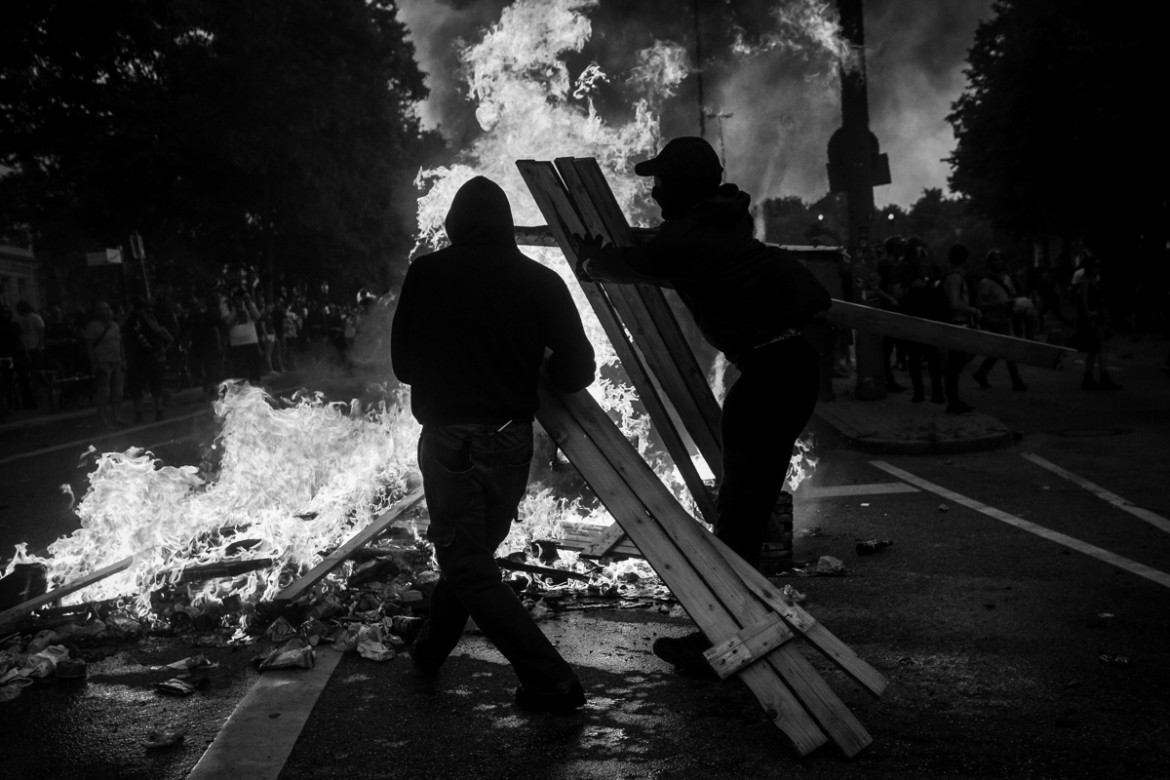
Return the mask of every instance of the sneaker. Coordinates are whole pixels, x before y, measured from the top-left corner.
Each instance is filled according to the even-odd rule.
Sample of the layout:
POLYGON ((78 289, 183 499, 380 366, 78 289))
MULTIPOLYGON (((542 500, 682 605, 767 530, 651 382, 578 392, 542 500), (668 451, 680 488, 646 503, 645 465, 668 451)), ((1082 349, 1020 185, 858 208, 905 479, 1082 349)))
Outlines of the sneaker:
POLYGON ((515 692, 515 704, 522 709, 537 712, 547 712, 555 714, 571 714, 586 703, 585 693, 579 681, 574 680, 566 692, 539 693, 520 685, 515 692))
POLYGON ((713 646, 700 631, 680 638, 662 637, 653 642, 652 651, 656 656, 674 666, 676 672, 683 675, 703 677, 714 679, 719 678, 702 653, 713 646))

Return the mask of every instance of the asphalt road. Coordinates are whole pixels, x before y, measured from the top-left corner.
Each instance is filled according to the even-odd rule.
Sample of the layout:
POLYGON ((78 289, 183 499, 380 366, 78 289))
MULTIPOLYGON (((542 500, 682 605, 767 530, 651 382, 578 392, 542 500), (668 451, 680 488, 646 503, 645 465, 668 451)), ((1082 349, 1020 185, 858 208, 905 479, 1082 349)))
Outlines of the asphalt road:
MULTIPOLYGON (((1170 428, 1170 379, 1159 368, 1170 348, 1167 340, 1118 338, 1114 344, 1123 392, 1081 392, 1077 369, 1061 374, 1024 369, 1028 393, 1009 392, 1002 366, 992 373, 993 390, 968 389, 968 400, 1020 434, 1010 449, 949 456, 876 455, 855 449, 817 423, 819 465, 813 478, 795 495, 796 560, 838 556, 849 568, 843 577, 790 577, 812 614, 891 681, 884 697, 875 700, 813 652, 807 654, 873 737, 873 745, 850 760, 830 746, 798 759, 743 685, 678 677, 649 652, 654 637, 689 632, 689 619, 657 609, 570 610, 542 624, 583 677, 591 700, 580 717, 525 715, 510 704, 515 679, 504 661, 476 634, 466 638, 434 690, 419 690, 401 659, 376 664, 347 654, 320 682, 320 696, 307 703, 255 695, 262 678, 248 664, 252 651, 193 648, 188 637, 158 637, 112 648, 108 658, 91 664, 88 681, 31 689, 0 706, 0 748, 5 776, 20 778, 186 778, 213 740, 239 727, 223 723, 242 701, 251 712, 253 752, 284 739, 292 748, 273 759, 267 776, 254 769, 237 777, 576 778, 1161 778, 1170 777, 1170 504, 1166 489, 1170 428), (217 662, 206 688, 186 699, 163 698, 152 691, 156 666, 202 650, 217 662), (144 748, 145 733, 176 718, 187 724, 187 737, 178 747, 160 751, 144 748), (887 538, 895 543, 874 556, 856 556, 856 539, 887 538), (885 492, 872 485, 896 485, 915 492, 885 492)), ((0 448, 0 550, 20 540, 40 546, 70 529, 71 513, 58 485, 69 482, 80 497, 85 478, 76 461, 93 433, 69 425, 5 435, 0 448)), ((103 445, 146 444, 168 460, 197 457, 211 419, 193 407, 179 419, 105 441, 103 445)), ((289 691, 311 687, 310 676, 286 671, 280 679, 289 691)))

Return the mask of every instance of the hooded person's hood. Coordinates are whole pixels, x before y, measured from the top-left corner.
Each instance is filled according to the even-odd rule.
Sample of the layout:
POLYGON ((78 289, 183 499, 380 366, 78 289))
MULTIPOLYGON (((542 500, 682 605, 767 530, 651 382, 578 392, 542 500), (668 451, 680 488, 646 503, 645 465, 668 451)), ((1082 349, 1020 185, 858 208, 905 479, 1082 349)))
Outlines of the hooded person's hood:
POLYGON ((465 183, 455 195, 445 221, 445 228, 452 245, 467 244, 489 244, 516 247, 513 217, 506 194, 496 183, 482 176, 477 176, 465 183))

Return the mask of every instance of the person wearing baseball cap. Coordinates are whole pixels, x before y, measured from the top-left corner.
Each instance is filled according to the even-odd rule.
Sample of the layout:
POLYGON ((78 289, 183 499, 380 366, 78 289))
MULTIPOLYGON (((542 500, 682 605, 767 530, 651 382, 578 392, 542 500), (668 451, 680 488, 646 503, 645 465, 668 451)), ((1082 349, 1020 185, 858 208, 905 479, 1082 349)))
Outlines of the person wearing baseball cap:
MULTIPOLYGON (((723 179, 724 170, 714 149, 701 137, 681 137, 669 141, 656 156, 635 164, 634 173, 654 179, 651 195, 658 204, 664 221, 653 239, 636 246, 616 248, 591 237, 579 236, 578 273, 606 283, 643 282, 675 289, 706 339, 742 372, 724 399, 721 421, 723 476, 718 492, 716 534, 751 565, 758 567, 766 529, 782 490, 793 448, 811 416, 819 391, 818 355, 801 333, 816 314, 829 308, 830 294, 792 253, 756 239, 748 194, 723 179)), ((652 645, 655 653, 684 673, 714 675, 701 652, 711 645, 700 631, 682 638, 661 638, 652 645)))

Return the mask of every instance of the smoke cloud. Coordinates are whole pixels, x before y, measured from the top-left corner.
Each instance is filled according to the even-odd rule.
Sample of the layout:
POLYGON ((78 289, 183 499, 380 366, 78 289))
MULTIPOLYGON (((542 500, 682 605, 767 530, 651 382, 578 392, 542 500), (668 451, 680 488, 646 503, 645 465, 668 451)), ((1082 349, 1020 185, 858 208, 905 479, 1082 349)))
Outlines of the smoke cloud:
MULTIPOLYGON (((760 199, 794 195, 811 202, 827 193, 826 150, 829 137, 840 124, 840 98, 833 50, 813 21, 835 19, 835 4, 813 0, 602 0, 579 3, 594 31, 586 48, 567 63, 574 77, 595 61, 609 78, 592 95, 599 115, 608 121, 627 122, 634 100, 627 78, 639 65, 634 54, 664 40, 683 46, 694 68, 697 20, 702 58, 701 77, 693 71, 673 94, 657 99, 663 137, 699 134, 702 120, 706 137, 724 155, 727 178, 760 199), (706 109, 700 113, 699 88, 706 109)), ((910 206, 927 187, 946 190, 949 167, 944 161, 955 145, 946 117, 965 84, 963 70, 976 25, 991 14, 992 0, 865 0, 866 57, 871 128, 890 159, 893 183, 875 189, 876 204, 910 206)), ((482 132, 460 68, 458 51, 479 41, 509 3, 504 0, 399 0, 401 18, 410 30, 422 69, 427 73, 431 96, 419 110, 425 125, 439 130, 455 150, 466 149, 482 132)))

